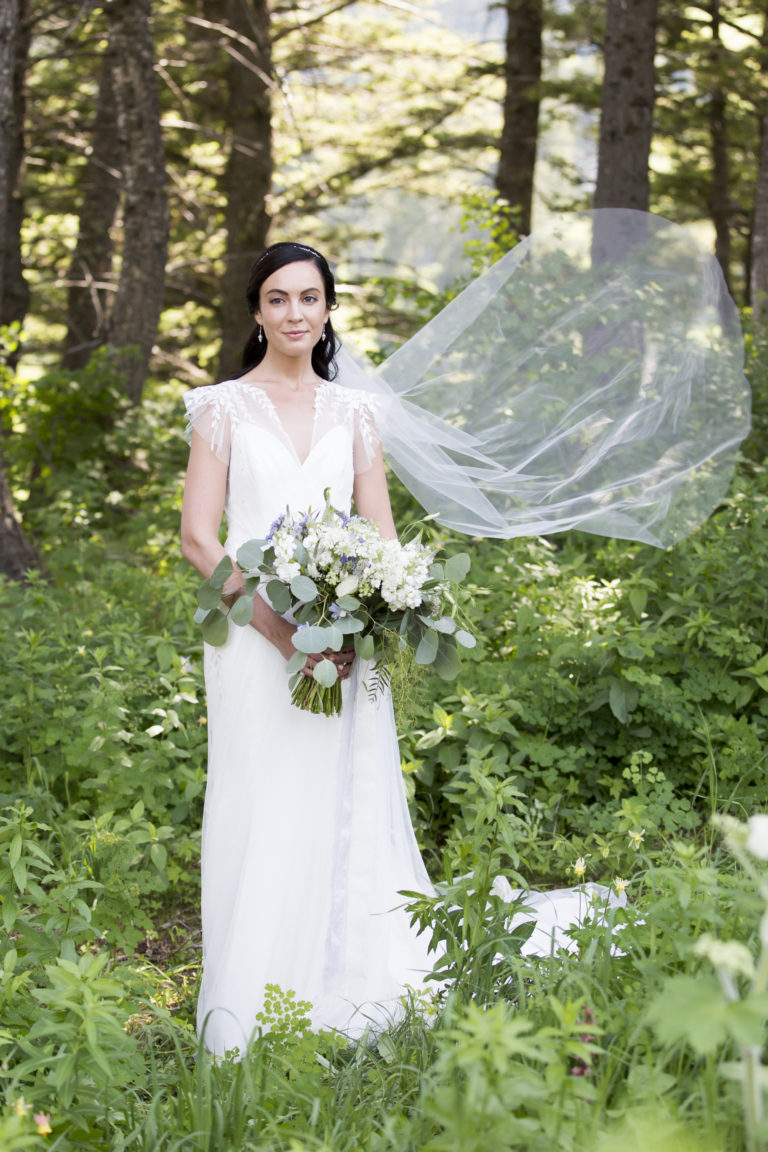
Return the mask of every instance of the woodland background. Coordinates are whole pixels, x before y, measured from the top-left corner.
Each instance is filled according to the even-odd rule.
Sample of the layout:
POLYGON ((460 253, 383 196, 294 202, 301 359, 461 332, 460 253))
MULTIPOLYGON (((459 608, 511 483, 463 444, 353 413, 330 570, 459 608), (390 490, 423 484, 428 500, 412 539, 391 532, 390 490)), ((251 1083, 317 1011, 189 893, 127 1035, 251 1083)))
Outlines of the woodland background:
MULTIPOLYGON (((6 0, 0 11, 0 450, 0 699, 0 914, 0 1149, 79 1148, 414 1152, 634 1148, 702 1152, 767 1148, 763 1054, 768 1006, 765 845, 740 822, 765 810, 768 719, 766 473, 768 358, 768 4, 726 0, 680 5, 661 0, 507 0, 499 4, 394 0, 111 0, 107 4, 6 0), (755 422, 730 492, 706 525, 672 551, 582 536, 472 543, 473 620, 481 641, 453 685, 402 676, 396 693, 403 765, 415 826, 439 894, 412 907, 446 952, 438 967, 452 993, 357 1049, 332 1034, 313 1035, 290 989, 275 990, 262 1035, 243 1061, 214 1064, 197 1045, 193 1024, 199 962, 198 867, 206 740, 200 639, 192 622, 197 578, 179 558, 178 519, 186 450, 180 435, 182 389, 227 374, 251 325, 241 296, 251 262, 268 239, 297 238, 327 251, 339 274, 340 329, 380 360, 549 212, 596 205, 647 208, 693 228, 715 251, 742 312, 755 422), (531 964, 493 883, 498 875, 521 887, 597 881, 628 898, 626 907, 576 933, 579 949, 531 964)), ((392 485, 399 523, 419 517, 407 493, 392 485)), ((434 529, 448 551, 467 544, 434 529)))

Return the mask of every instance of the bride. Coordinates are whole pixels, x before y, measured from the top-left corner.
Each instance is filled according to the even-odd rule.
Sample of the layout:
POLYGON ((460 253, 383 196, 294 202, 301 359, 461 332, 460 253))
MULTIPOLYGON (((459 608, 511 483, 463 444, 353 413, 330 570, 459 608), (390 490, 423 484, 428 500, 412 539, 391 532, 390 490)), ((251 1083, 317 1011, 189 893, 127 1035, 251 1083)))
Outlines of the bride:
MULTIPOLYGON (((301 244, 278 243, 265 250, 253 268, 246 296, 255 325, 237 378, 186 393, 191 448, 182 512, 182 552, 205 578, 248 539, 265 537, 279 514, 322 510, 326 488, 335 508, 355 508, 389 538, 395 535, 382 455, 423 506, 443 524, 467 534, 507 538, 575 528, 666 547, 695 529, 723 497, 739 445, 750 425, 739 318, 716 262, 683 228, 644 213, 609 209, 559 218, 502 258, 384 363, 384 375, 362 372, 339 346, 329 316, 336 301, 333 275, 323 255, 301 244), (223 513, 229 530, 224 546, 218 540, 223 513)), ((209 753, 202 845, 203 977, 198 1009, 198 1030, 211 1051, 244 1050, 253 1029, 264 1023, 265 988, 274 984, 310 1003, 313 1026, 339 1029, 353 1038, 398 1018, 408 988, 419 991, 432 967, 426 936, 411 928, 400 891, 431 892, 406 807, 391 700, 386 693, 371 701, 365 688, 366 669, 351 649, 325 654, 336 663, 344 694, 342 714, 328 718, 292 706, 285 668, 296 626, 256 594, 250 627, 232 629, 223 647, 205 647, 209 753)), ((573 920, 574 893, 546 894, 547 916, 573 920)), ((225 600, 238 595, 243 580, 237 571, 224 587, 225 600)), ((538 950, 548 951, 555 936, 548 927, 538 950)))
MULTIPOLYGON (((298 710, 291 703, 284 663, 293 653, 294 623, 280 616, 257 593, 250 628, 232 629, 225 646, 205 649, 209 752, 202 849, 203 975, 197 1028, 211 1051, 244 1050, 264 1005, 265 986, 275 984, 311 1003, 313 1026, 340 1029, 353 1038, 396 1017, 406 988, 419 989, 431 966, 426 937, 411 929, 399 890, 430 891, 407 812, 391 699, 386 694, 371 702, 364 686, 365 673, 351 648, 329 654, 343 681, 343 714, 331 718, 298 710)), ((302 245, 279 242, 266 250, 253 269, 246 297, 257 325, 244 353, 245 370, 238 378, 191 391, 185 396, 191 430, 191 449, 182 510, 182 553, 204 577, 249 538, 265 538, 274 519, 289 505, 292 512, 321 511, 327 487, 334 507, 348 510, 351 503, 387 537, 395 537, 373 397, 333 383, 336 340, 329 315, 336 298, 333 275, 323 255, 302 245), (224 546, 218 541, 223 512, 229 532, 224 546)), ((224 587, 225 598, 237 594, 243 582, 238 573, 224 587)), ((306 674, 319 657, 309 656, 306 674)))

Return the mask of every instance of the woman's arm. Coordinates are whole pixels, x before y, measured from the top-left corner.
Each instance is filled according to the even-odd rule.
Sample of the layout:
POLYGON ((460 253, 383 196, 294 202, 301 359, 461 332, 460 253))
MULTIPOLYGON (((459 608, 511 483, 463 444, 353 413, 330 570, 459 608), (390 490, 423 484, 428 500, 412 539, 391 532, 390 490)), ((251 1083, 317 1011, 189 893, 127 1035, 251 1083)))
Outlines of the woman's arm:
POLYGON ((354 502, 358 514, 376 524, 382 537, 396 539, 397 533, 392 514, 383 458, 379 449, 370 467, 356 475, 353 490, 354 502))
MULTIPOLYGON (((219 540, 219 531, 225 503, 228 465, 220 460, 197 432, 193 432, 182 507, 181 528, 182 553, 204 578, 209 577, 226 552, 219 540)), ((260 595, 255 595, 251 624, 288 659, 295 651, 291 641, 295 626, 279 617, 260 595)), ((223 594, 227 598, 243 589, 244 580, 240 572, 236 570, 224 585, 223 594)))

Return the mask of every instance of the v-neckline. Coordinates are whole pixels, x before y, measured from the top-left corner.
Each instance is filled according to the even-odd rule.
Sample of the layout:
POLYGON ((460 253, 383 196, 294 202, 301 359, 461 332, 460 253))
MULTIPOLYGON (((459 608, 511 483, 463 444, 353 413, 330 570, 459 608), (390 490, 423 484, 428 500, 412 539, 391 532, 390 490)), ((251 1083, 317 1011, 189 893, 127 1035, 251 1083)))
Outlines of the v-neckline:
POLYGON ((319 395, 327 386, 328 381, 321 381, 314 386, 312 401, 312 412, 311 433, 309 445, 306 455, 302 458, 279 413, 275 402, 266 390, 258 384, 240 381, 246 388, 259 393, 264 400, 271 418, 279 430, 283 440, 291 450, 300 467, 304 467, 313 452, 316 442, 316 433, 319 395))

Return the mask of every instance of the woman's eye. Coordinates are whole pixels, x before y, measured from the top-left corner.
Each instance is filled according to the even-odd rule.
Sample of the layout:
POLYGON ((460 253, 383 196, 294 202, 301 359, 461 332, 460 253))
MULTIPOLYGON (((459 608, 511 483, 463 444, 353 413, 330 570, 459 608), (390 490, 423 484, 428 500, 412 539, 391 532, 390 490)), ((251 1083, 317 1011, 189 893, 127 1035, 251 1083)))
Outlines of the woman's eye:
POLYGON ((317 301, 317 297, 313 295, 311 295, 304 297, 305 304, 306 303, 313 303, 317 301))

